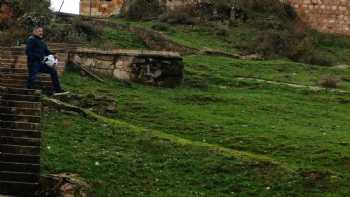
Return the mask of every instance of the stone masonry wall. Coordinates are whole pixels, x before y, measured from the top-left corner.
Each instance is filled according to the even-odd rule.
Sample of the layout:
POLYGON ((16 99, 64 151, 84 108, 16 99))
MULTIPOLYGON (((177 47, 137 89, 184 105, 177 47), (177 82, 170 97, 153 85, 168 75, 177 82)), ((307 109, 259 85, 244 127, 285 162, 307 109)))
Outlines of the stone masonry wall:
POLYGON ((182 84, 184 77, 184 68, 181 56, 177 53, 170 52, 150 51, 128 50, 121 50, 105 51, 94 49, 84 49, 82 48, 69 52, 69 63, 71 66, 78 65, 89 71, 101 76, 109 77, 124 81, 130 81, 158 86, 170 87, 174 87, 182 84))
MULTIPOLYGON (((94 16, 107 16, 116 15, 120 14, 120 12, 123 6, 123 4, 129 2, 126 0, 91 0, 91 4, 90 5, 90 0, 80 0, 80 14, 83 15, 90 15, 90 6, 91 8, 91 15, 94 16)), ((159 0, 161 4, 164 4, 166 8, 170 10, 174 10, 177 8, 186 6, 192 4, 198 3, 201 0, 159 0)))
MULTIPOLYGON (((289 2, 295 9, 297 13, 301 20, 311 27, 322 32, 337 33, 341 34, 350 35, 350 0, 280 0, 289 2)), ((119 14, 122 7, 126 0, 91 0, 91 12, 92 16, 107 16, 119 14)), ((200 2, 202 0, 158 0, 165 4, 168 9, 172 10, 200 2)), ((90 15, 90 0, 81 0, 80 11, 81 15, 90 15)))
POLYGON ((80 14, 82 15, 86 15, 86 16, 90 15, 90 6, 91 8, 91 15, 94 16, 108 16, 115 15, 119 14, 125 0, 80 0, 80 14), (91 2, 91 6, 90 4, 91 2))
POLYGON ((350 0, 288 0, 295 9, 301 20, 311 27, 322 32, 337 33, 341 34, 350 35, 350 0))

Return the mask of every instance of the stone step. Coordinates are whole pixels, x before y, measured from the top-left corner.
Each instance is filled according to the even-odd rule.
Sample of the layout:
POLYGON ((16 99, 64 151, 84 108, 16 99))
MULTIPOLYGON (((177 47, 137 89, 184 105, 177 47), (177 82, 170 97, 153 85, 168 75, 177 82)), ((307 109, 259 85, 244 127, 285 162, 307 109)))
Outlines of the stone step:
POLYGON ((17 74, 24 73, 28 73, 28 72, 27 68, 23 69, 25 68, 13 68, 6 66, 5 67, 0 65, 0 73, 7 74, 17 74))
POLYGON ((40 146, 24 146, 14 145, 4 144, 0 144, 0 151, 3 155, 4 153, 11 154, 29 155, 40 155, 40 146))
POLYGON ((29 115, 34 116, 40 116, 41 114, 41 110, 33 109, 22 108, 10 107, 0 107, 0 111, 1 113, 14 115, 23 116, 29 115))
POLYGON ((12 50, 0 50, 0 56, 5 57, 12 57, 21 56, 25 56, 25 52, 24 51, 12 50))
MULTIPOLYGON (((26 74, 22 73, 24 74, 11 74, 1 75, 1 79, 0 79, 3 83, 8 82, 21 83, 25 83, 27 82, 27 78, 26 74)), ((43 84, 47 83, 51 83, 51 78, 48 76, 40 76, 36 81, 39 83, 43 83, 43 84)))
POLYGON ((33 102, 23 101, 19 101, 7 100, 1 99, 0 102, 0 106, 14 107, 23 108, 33 109, 40 110, 41 108, 41 103, 39 102, 33 102))
MULTIPOLYGON (((28 74, 26 73, 19 73, 17 74, 15 73, 11 74, 1 74, 1 78, 6 79, 12 79, 27 80, 28 76, 28 74)), ((38 76, 37 74, 37 79, 40 81, 51 81, 51 78, 49 74, 39 74, 38 76)))
POLYGON ((0 56, 0 62, 6 62, 4 61, 15 62, 20 62, 27 63, 27 58, 26 56, 22 56, 18 55, 19 56, 9 56, 3 57, 5 56, 0 56))
MULTIPOLYGON (((5 86, 13 88, 25 88, 26 86, 27 85, 19 83, 15 84, 7 83, 0 82, 0 86, 5 86)), ((52 87, 47 85, 43 85, 39 83, 40 84, 36 83, 34 84, 34 88, 42 90, 51 90, 52 88, 52 87)))
POLYGON ((4 62, 0 62, 0 66, 4 67, 19 68, 27 69, 28 67, 26 63, 12 63, 4 62))
POLYGON ((14 195, 18 196, 33 197, 37 195, 35 194, 39 187, 39 184, 37 183, 32 183, 16 182, 0 181, 0 193, 4 195, 14 195))
POLYGON ((21 172, 34 173, 40 173, 40 165, 38 164, 19 163, 14 163, 0 162, 0 169, 3 171, 21 172))
POLYGON ((15 88, 24 88, 25 86, 24 85, 16 84, 12 84, 4 83, 0 82, 0 86, 5 86, 15 88))
POLYGON ((0 180, 3 182, 7 182, 5 181, 12 182, 16 182, 33 183, 38 183, 40 178, 40 176, 36 173, 32 173, 16 172, 0 171, 0 180))
MULTIPOLYGON (((10 52, 1 52, 0 50, 0 62, 1 60, 1 59, 8 60, 14 60, 27 61, 27 57, 26 54, 19 52, 14 52, 16 51, 10 52)), ((52 51, 56 56, 59 60, 64 61, 68 56, 68 52, 67 54, 64 50, 66 49, 54 48, 52 51)))
POLYGON ((5 121, 0 120, 0 128, 5 129, 12 129, 29 130, 40 130, 41 126, 39 123, 33 123, 23 122, 5 121))
POLYGON ((0 128, 0 136, 3 137, 23 138, 40 138, 41 136, 41 132, 36 130, 26 130, 16 129, 0 128))
POLYGON ((5 58, 0 56, 0 64, 5 66, 16 65, 16 64, 21 65, 27 65, 27 61, 22 59, 10 58, 5 59, 5 58))
MULTIPOLYGON (((17 57, 21 58, 26 60, 27 58, 27 57, 24 50, 1 50, 1 47, 0 50, 0 57, 5 59, 8 58, 15 59, 17 57)), ((66 55, 67 51, 67 50, 76 49, 76 47, 68 47, 64 48, 58 47, 49 47, 52 52, 58 56, 62 56, 66 55)))
POLYGON ((19 88, 5 88, 5 90, 4 91, 9 94, 15 94, 28 95, 41 96, 41 92, 42 91, 33 89, 19 88))
POLYGON ((2 153, 4 154, 0 154, 0 161, 2 162, 19 163, 39 164, 40 164, 40 155, 26 155, 12 154, 2 153))
POLYGON ((9 114, 5 114, 1 112, 0 115, 0 120, 5 121, 21 122, 24 123, 40 123, 41 118, 40 116, 26 115, 17 115, 9 114))
MULTIPOLYGON (((6 94, 1 97, 1 98, 7 100, 25 101, 34 102, 39 102, 41 98, 40 96, 31 95, 27 95, 13 94, 6 94)), ((1 110, 0 112, 1 114, 1 110)))
MULTIPOLYGON (((10 74, 27 74, 28 72, 27 68, 19 68, 8 66, 4 66, 0 65, 0 73, 3 74, 7 75, 10 74)), ((64 66, 60 66, 56 68, 57 71, 59 75, 62 75, 64 71, 65 67, 64 66)))
POLYGON ((0 136, 0 144, 16 145, 23 146, 39 146, 41 145, 41 141, 40 138, 26 138, 6 137, 0 136))
MULTIPOLYGON (((27 80, 18 79, 4 78, 0 78, 0 86, 2 86, 12 88, 18 88, 22 89, 26 88, 27 80)), ((49 81, 44 81, 36 80, 34 83, 34 88, 42 90, 42 89, 47 90, 51 90, 52 86, 52 84, 51 80, 49 81)))
MULTIPOLYGON (((27 63, 20 63, 16 62, 18 63, 12 62, 0 62, 0 66, 3 67, 17 68, 20 69, 28 69, 27 63)), ((65 66, 65 62, 60 62, 56 65, 56 69, 59 68, 61 68, 65 66)))

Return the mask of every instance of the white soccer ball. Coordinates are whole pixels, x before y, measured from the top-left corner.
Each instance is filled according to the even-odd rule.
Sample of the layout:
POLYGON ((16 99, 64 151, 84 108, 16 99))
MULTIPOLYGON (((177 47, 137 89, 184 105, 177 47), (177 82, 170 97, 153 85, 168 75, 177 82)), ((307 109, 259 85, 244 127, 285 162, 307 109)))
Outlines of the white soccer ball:
POLYGON ((58 60, 52 55, 48 55, 50 56, 46 56, 44 59, 44 63, 50 67, 54 67, 58 64, 58 60))

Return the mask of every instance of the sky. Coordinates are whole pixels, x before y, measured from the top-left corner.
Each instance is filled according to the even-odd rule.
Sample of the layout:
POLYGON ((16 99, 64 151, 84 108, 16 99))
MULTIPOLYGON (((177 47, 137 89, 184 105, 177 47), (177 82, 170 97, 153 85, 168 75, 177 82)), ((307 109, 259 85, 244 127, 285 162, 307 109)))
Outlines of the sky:
POLYGON ((51 9, 55 11, 57 11, 59 10, 62 3, 64 1, 63 8, 62 6, 61 12, 70 13, 80 14, 79 13, 79 4, 80 0, 49 0, 51 1, 51 9))

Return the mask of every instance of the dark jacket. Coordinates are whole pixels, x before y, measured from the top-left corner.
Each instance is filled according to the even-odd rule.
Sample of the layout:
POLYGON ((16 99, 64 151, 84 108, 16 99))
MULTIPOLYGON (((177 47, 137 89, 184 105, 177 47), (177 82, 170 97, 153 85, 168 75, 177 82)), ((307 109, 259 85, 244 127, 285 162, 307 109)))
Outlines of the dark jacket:
POLYGON ((49 51, 47 46, 45 42, 40 38, 36 36, 30 36, 27 41, 26 46, 26 53, 28 60, 28 64, 29 66, 33 64, 42 62, 45 56, 53 54, 51 51, 49 51))

